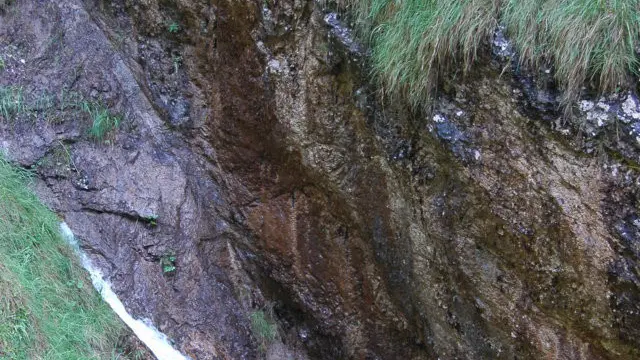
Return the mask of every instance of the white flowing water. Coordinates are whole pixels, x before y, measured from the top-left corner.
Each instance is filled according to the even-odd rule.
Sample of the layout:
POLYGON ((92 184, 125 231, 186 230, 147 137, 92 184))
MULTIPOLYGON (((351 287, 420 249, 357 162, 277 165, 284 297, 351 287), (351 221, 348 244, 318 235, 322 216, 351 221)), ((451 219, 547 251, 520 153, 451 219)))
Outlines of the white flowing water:
POLYGON ((122 303, 112 289, 110 283, 104 280, 103 275, 100 270, 95 267, 87 255, 81 250, 77 241, 73 233, 66 223, 61 223, 61 232, 63 236, 73 248, 78 256, 80 257, 82 266, 89 272, 93 286, 101 295, 104 300, 122 320, 134 333, 151 351, 159 360, 188 360, 188 358, 172 347, 166 335, 157 330, 148 320, 142 320, 134 319, 127 311, 122 303))

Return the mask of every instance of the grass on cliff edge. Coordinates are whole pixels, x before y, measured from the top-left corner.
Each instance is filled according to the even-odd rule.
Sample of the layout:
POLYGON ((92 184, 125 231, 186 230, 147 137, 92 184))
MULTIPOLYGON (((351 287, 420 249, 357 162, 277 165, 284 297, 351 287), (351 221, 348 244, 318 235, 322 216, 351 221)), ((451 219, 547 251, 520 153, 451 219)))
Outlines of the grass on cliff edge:
POLYGON ((60 234, 58 218, 40 202, 29 188, 30 174, 14 167, 0 157, 0 359, 57 359, 64 360, 87 359, 106 359, 117 358, 116 344, 124 329, 119 321, 93 288, 87 275, 75 260, 74 255, 60 234))
POLYGON ((483 43, 489 41, 498 24, 504 24, 520 55, 522 62, 535 67, 547 62, 554 64, 556 80, 564 92, 564 105, 569 104, 577 98, 584 84, 591 83, 602 92, 628 88, 640 65, 636 51, 640 44, 640 1, 636 0, 343 0, 354 9, 372 49, 372 65, 386 92, 392 95, 403 94, 415 105, 424 103, 433 93, 438 83, 438 77, 457 69, 469 70, 483 43))

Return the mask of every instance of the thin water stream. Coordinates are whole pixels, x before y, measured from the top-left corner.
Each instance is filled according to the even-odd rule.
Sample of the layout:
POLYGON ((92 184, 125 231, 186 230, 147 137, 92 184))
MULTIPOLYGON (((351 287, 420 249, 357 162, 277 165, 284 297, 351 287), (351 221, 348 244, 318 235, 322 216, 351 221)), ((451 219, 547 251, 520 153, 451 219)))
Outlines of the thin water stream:
POLYGON ((123 304, 114 292, 109 282, 105 280, 101 271, 94 266, 88 255, 81 250, 77 241, 73 233, 66 223, 61 223, 61 232, 63 236, 72 247, 80 259, 83 267, 89 272, 93 286, 100 294, 103 299, 122 320, 159 360, 188 360, 189 358, 183 355, 171 345, 166 335, 162 333, 153 326, 149 320, 145 319, 143 320, 135 319, 128 313, 123 304))

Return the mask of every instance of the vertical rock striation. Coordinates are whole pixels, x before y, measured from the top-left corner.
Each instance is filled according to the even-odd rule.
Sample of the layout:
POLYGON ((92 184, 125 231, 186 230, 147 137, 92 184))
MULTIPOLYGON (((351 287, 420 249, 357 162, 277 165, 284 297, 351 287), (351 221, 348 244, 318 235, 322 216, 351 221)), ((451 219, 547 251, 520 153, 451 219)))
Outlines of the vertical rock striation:
POLYGON ((342 26, 337 15, 324 13, 314 2, 298 0, 270 2, 224 0, 62 1, 20 2, 0 21, 0 50, 15 53, 16 58, 0 76, 0 86, 22 85, 28 93, 70 91, 101 99, 126 118, 109 143, 91 141, 86 133, 90 120, 63 111, 56 123, 36 116, 36 125, 2 122, 2 146, 19 164, 38 167, 41 196, 66 219, 134 315, 149 318, 193 359, 311 358, 316 359, 540 359, 632 359, 639 356, 640 321, 638 268, 640 221, 637 212, 637 165, 629 158, 584 153, 577 137, 564 135, 537 117, 535 110, 523 111, 522 91, 500 75, 501 67, 486 65, 463 81, 447 85, 432 115, 420 114, 380 98, 363 70, 364 50, 342 26), (251 330, 250 313, 269 305, 279 326, 278 340, 265 347, 251 330), (176 273, 163 274, 160 262, 169 254, 175 255, 176 273), (55 160, 61 146, 69 155, 68 163, 55 160))

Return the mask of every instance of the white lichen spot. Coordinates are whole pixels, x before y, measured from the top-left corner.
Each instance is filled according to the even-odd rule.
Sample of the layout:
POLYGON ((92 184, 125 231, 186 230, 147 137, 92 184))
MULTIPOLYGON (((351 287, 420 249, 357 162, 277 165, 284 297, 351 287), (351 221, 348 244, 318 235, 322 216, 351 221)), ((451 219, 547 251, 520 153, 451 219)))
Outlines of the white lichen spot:
POLYGON ((257 43, 256 41, 256 46, 261 53, 267 55, 269 54, 269 52, 266 47, 264 43, 262 41, 258 41, 257 43))
POLYGON ((441 123, 445 121, 446 120, 445 117, 439 114, 437 114, 433 116, 433 121, 435 121, 437 123, 441 123))
POLYGON ((604 126, 608 119, 608 115, 606 112, 598 111, 592 111, 587 113, 587 120, 590 121, 595 122, 598 127, 600 127, 604 126))
POLYGON ((281 65, 279 61, 275 59, 271 59, 270 61, 269 59, 267 66, 270 71, 274 73, 280 73, 282 70, 281 65))
POLYGON ((494 49, 494 53, 502 57, 509 57, 513 55, 513 47, 510 41, 505 35, 505 26, 501 25, 500 24, 494 33, 493 43, 494 49))
POLYGON ((640 120, 640 111, 636 102, 633 96, 632 95, 628 95, 626 99, 622 104, 622 110, 625 115, 626 116, 635 120, 640 120))
POLYGON ((585 112, 593 109, 595 105, 594 104, 592 101, 585 100, 581 100, 579 104, 579 107, 582 112, 585 112))
POLYGON ((606 112, 608 112, 611 106, 601 100, 597 103, 597 107, 601 109, 606 112))
POLYGON ((462 117, 464 115, 464 111, 460 110, 458 111, 454 114, 458 117, 462 117))
POLYGON ((475 150, 474 153, 474 157, 476 161, 479 161, 481 158, 481 153, 477 150, 475 150))

